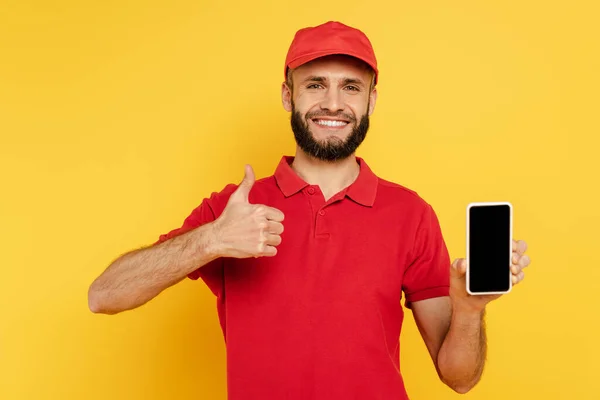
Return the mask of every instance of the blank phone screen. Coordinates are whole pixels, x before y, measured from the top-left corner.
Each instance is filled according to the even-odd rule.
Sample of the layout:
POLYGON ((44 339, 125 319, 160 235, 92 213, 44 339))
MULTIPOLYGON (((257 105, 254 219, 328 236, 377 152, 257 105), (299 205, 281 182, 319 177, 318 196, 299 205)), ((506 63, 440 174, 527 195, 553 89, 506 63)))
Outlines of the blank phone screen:
POLYGON ((487 205, 485 206, 471 206, 469 213, 469 288, 471 292, 481 293, 486 292, 506 292, 510 289, 511 225, 510 205, 487 205))

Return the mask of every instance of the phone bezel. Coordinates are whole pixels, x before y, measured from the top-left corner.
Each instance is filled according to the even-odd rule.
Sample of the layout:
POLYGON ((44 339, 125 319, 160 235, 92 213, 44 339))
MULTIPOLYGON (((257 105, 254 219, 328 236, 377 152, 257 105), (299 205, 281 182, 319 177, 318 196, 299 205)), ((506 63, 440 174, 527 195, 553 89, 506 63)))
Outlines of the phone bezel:
POLYGON ((466 220, 466 233, 467 231, 466 240, 466 261, 467 265, 466 274, 466 290, 471 295, 488 295, 505 294, 511 292, 513 284, 512 283, 512 274, 510 270, 510 265, 509 263, 508 277, 509 285, 507 291, 481 292, 472 292, 470 289, 470 262, 469 258, 470 236, 470 213, 472 208, 479 207, 505 205, 509 206, 510 213, 509 246, 509 254, 508 258, 510 263, 512 258, 513 234, 513 205, 509 202, 504 201, 502 202, 472 202, 467 205, 466 220))

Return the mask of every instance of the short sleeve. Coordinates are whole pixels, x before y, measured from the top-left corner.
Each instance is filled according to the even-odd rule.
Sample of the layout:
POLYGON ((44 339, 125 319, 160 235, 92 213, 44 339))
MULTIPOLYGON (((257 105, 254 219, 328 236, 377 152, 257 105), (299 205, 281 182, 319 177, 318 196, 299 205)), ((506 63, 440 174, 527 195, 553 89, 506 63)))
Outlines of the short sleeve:
POLYGON ((411 309, 411 303, 429 298, 449 296, 450 268, 450 257, 445 243, 437 216, 431 206, 427 204, 417 228, 412 254, 412 261, 405 270, 403 281, 403 288, 406 298, 405 306, 411 309))
MULTIPOLYGON (((181 227, 172 230, 166 234, 160 235, 159 240, 154 244, 156 245, 183 234, 203 225, 216 220, 215 214, 210 204, 210 199, 204 199, 200 205, 185 219, 181 227)), ((220 296, 222 292, 223 284, 223 258, 218 258, 199 268, 188 274, 188 278, 195 280, 201 278, 215 295, 220 296)))

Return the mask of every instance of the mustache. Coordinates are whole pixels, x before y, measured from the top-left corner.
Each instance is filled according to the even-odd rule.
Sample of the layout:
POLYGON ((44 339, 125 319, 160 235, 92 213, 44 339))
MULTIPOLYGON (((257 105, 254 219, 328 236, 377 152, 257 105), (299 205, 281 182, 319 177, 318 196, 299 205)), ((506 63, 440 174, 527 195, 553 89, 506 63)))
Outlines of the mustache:
POLYGON ((332 113, 325 110, 321 111, 317 111, 309 113, 306 114, 306 119, 314 119, 320 117, 328 117, 342 119, 346 120, 350 122, 356 122, 356 118, 351 115, 344 113, 340 112, 332 113))

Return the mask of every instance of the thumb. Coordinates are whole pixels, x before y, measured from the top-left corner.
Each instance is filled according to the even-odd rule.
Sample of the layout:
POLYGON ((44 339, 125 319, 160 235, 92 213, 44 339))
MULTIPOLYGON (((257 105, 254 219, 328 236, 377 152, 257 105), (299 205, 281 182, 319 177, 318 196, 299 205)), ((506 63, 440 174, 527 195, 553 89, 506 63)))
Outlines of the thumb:
POLYGON ((454 260, 451 267, 451 272, 452 276, 458 278, 462 278, 465 276, 466 272, 466 260, 461 258, 454 260))
POLYGON ((247 164, 245 167, 245 173, 244 177, 242 181, 236 190, 231 196, 234 201, 243 202, 248 202, 249 193, 252 188, 255 181, 255 176, 253 170, 251 166, 247 164))

